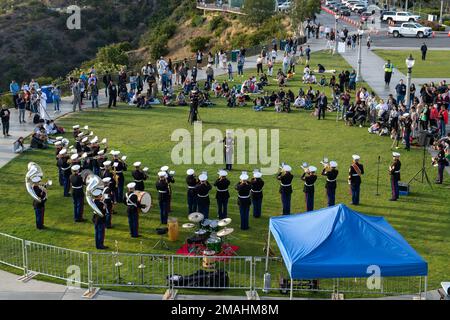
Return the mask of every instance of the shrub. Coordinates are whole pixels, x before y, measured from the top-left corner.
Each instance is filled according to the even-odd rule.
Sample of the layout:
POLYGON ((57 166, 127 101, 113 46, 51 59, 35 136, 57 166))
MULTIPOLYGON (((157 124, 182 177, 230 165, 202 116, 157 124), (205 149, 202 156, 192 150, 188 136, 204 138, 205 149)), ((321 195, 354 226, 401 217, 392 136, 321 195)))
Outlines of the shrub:
POLYGON ((203 24, 205 20, 206 19, 202 16, 199 16, 197 15, 193 17, 191 21, 191 27, 198 27, 202 25, 203 25, 203 24))
POLYGON ((111 45, 100 48, 95 59, 99 62, 107 64, 126 65, 128 64, 128 57, 125 51, 120 47, 124 44, 115 44, 111 45))
POLYGON ((204 51, 205 47, 207 47, 211 38, 212 37, 204 37, 200 36, 200 37, 193 38, 188 41, 189 44, 192 52, 197 52, 198 50, 203 51, 204 51))
POLYGON ((150 54, 152 59, 158 59, 162 56, 166 55, 168 53, 167 44, 168 39, 166 35, 162 35, 155 39, 150 48, 150 54))
POLYGON ((445 26, 441 25, 437 22, 434 22, 426 20, 419 20, 419 23, 423 25, 424 26, 432 28, 433 31, 445 31, 445 26))

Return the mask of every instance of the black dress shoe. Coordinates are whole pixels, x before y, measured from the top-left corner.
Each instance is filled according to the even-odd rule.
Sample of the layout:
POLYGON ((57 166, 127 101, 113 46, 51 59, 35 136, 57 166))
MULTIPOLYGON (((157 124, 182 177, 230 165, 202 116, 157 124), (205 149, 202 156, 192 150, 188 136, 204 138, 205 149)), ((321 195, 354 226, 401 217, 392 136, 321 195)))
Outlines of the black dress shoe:
POLYGON ((396 201, 398 200, 394 198, 390 198, 392 199, 389 199, 389 201, 396 201))

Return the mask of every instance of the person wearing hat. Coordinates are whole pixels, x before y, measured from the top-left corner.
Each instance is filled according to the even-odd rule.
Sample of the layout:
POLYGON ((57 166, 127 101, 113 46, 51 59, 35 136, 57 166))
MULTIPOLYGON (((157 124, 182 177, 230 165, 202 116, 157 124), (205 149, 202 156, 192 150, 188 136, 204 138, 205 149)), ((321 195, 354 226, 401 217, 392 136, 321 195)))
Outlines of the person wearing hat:
POLYGON ((317 179, 316 173, 317 169, 317 168, 313 166, 308 166, 310 167, 306 168, 301 178, 304 182, 304 186, 303 191, 305 194, 306 211, 313 211, 314 209, 314 195, 315 189, 314 185, 317 179))
POLYGON ((158 192, 158 196, 160 211, 160 218, 161 224, 167 224, 169 212, 169 204, 170 190, 169 183, 167 180, 167 173, 164 171, 160 171, 158 174, 158 180, 156 183, 156 188, 158 192))
POLYGON ((176 182, 173 176, 173 174, 176 172, 172 171, 169 171, 169 167, 166 165, 162 167, 161 167, 160 171, 165 172, 167 182, 169 183, 169 197, 168 208, 169 212, 173 211, 171 209, 172 191, 172 187, 171 184, 176 182))
POLYGON ((84 201, 83 180, 79 173, 80 169, 80 165, 74 165, 70 168, 72 169, 72 174, 70 177, 70 182, 72 190, 72 194, 74 209, 74 222, 83 222, 87 220, 83 218, 84 201))
POLYGON ((106 158, 104 150, 99 150, 93 159, 93 170, 95 175, 100 176, 102 171, 104 170, 104 166, 103 164, 106 160, 106 158))
MULTIPOLYGON (((110 178, 109 182, 109 186, 111 193, 111 199, 114 205, 115 204, 117 203, 116 198, 116 190, 117 186, 116 181, 114 178, 114 174, 112 170, 112 162, 109 160, 107 160, 103 162, 104 170, 100 171, 100 175, 101 179, 110 178)), ((113 210, 110 212, 113 213, 113 210)))
POLYGON ((202 173, 199 177, 199 183, 196 188, 197 199, 198 211, 203 214, 205 219, 209 219, 209 208, 210 204, 209 191, 213 188, 207 180, 208 178, 206 173, 202 173))
POLYGON ((251 196, 253 208, 253 215, 256 219, 257 218, 261 217, 262 211, 262 206, 263 192, 264 182, 262 178, 262 173, 258 171, 253 172, 253 177, 250 182, 251 186, 251 196))
POLYGON ((362 183, 361 177, 364 173, 364 169, 363 165, 359 162, 360 160, 360 156, 358 155, 353 155, 352 158, 353 160, 351 165, 349 169, 349 173, 348 182, 350 185, 352 196, 352 204, 355 205, 359 205, 360 199, 360 189, 361 181, 362 183))
POLYGON ((335 198, 337 183, 337 177, 339 173, 337 169, 337 162, 333 161, 332 160, 329 164, 329 169, 325 166, 321 174, 322 176, 326 176, 326 183, 325 185, 327 197, 327 203, 329 207, 335 205, 335 198))
POLYGON ((247 173, 243 172, 240 176, 240 181, 235 188, 238 192, 238 204, 240 212, 241 223, 240 226, 241 230, 249 230, 249 214, 251 202, 251 185, 248 181, 249 177, 247 173))
POLYGON ((69 161, 69 156, 66 149, 62 149, 59 153, 57 164, 59 169, 61 172, 63 187, 64 193, 64 197, 70 197, 70 183, 71 169, 71 165, 69 161))
POLYGON ((101 189, 95 189, 92 193, 96 207, 100 209, 103 215, 102 217, 97 214, 93 214, 93 221, 95 229, 95 239, 96 249, 101 250, 108 249, 104 244, 105 235, 106 221, 106 216, 107 212, 106 205, 102 200, 103 196, 101 189))
POLYGON ((195 175, 195 173, 194 169, 188 169, 186 173, 187 194, 188 212, 189 214, 197 211, 197 199, 196 188, 199 183, 198 179, 195 175))
POLYGON ((47 198, 47 191, 39 184, 41 181, 41 177, 39 176, 35 176, 31 179, 32 183, 32 188, 37 197, 42 201, 33 200, 33 205, 35 213, 36 221, 36 228, 40 230, 44 229, 44 221, 45 205, 47 198))
POLYGON ((136 183, 136 188, 134 188, 138 191, 144 191, 145 188, 144 181, 148 179, 148 175, 140 168, 141 164, 141 162, 136 162, 132 165, 136 168, 132 171, 132 175, 135 183, 136 183))
POLYGON ((63 174, 58 162, 59 158, 63 155, 60 155, 61 150, 63 150, 63 146, 61 141, 57 141, 54 143, 55 149, 55 153, 56 165, 58 169, 58 181, 60 186, 63 186, 63 174))
POLYGON ((104 187, 102 193, 102 199, 105 206, 105 222, 106 228, 112 228, 112 224, 113 202, 113 191, 111 187, 112 182, 112 178, 111 177, 107 177, 102 179, 103 184, 104 182, 104 187))
POLYGON ((281 171, 278 173, 277 178, 280 182, 280 186, 279 193, 281 194, 281 198, 283 210, 283 215, 290 215, 291 205, 292 185, 292 181, 294 176, 291 173, 292 168, 288 165, 283 164, 281 168, 281 171))
POLYGON ((389 172, 391 180, 391 187, 392 195, 391 199, 388 200, 393 201, 394 201, 398 200, 399 196, 399 187, 400 175, 401 163, 399 157, 400 159, 400 153, 394 152, 392 153, 393 159, 393 161, 389 167, 389 172))
POLYGON ((128 222, 129 224, 130 234, 133 239, 139 237, 139 220, 138 209, 143 207, 143 205, 140 205, 138 201, 138 197, 135 192, 135 188, 136 184, 134 182, 127 184, 128 191, 125 195, 124 201, 127 206, 128 222))
POLYGON ((81 132, 80 130, 80 126, 79 125, 75 125, 71 128, 73 128, 73 138, 75 138, 76 139, 81 132))
POLYGON ((230 182, 227 178, 228 172, 224 170, 220 170, 218 173, 219 177, 218 178, 214 183, 214 185, 216 188, 216 198, 218 210, 218 219, 222 219, 227 218, 227 213, 228 201, 230 197, 230 195, 228 189, 230 182))
POLYGON ((112 152, 113 158, 113 165, 115 169, 115 173, 117 176, 116 197, 116 201, 120 203, 124 200, 123 193, 124 186, 125 180, 123 171, 127 171, 127 166, 125 162, 119 158, 120 151, 114 151, 112 152))

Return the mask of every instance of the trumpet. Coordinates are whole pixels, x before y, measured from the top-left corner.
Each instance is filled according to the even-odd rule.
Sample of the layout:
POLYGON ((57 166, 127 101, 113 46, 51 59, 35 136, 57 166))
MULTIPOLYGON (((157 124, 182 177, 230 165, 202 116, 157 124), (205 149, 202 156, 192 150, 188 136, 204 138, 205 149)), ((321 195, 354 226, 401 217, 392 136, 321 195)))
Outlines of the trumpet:
POLYGON ((326 172, 327 172, 331 171, 331 167, 329 161, 329 159, 327 158, 325 158, 321 161, 320 162, 323 166, 326 172))
POLYGON ((301 167, 305 172, 309 172, 309 164, 307 162, 303 162, 301 166, 301 167))

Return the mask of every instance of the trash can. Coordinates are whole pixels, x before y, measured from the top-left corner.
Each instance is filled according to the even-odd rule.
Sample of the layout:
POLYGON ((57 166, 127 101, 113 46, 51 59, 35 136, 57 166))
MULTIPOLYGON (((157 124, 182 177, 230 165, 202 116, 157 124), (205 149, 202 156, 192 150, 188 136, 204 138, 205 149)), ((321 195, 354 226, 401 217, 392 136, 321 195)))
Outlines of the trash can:
POLYGON ((41 88, 42 92, 46 94, 47 98, 46 102, 49 103, 53 103, 53 93, 52 95, 53 86, 51 85, 47 85, 49 86, 42 86, 41 88))
POLYGON ((233 50, 231 53, 231 61, 233 62, 237 62, 237 59, 240 52, 240 50, 233 50))
POLYGON ((279 50, 283 51, 285 50, 286 42, 287 44, 286 40, 280 40, 280 46, 279 50))

